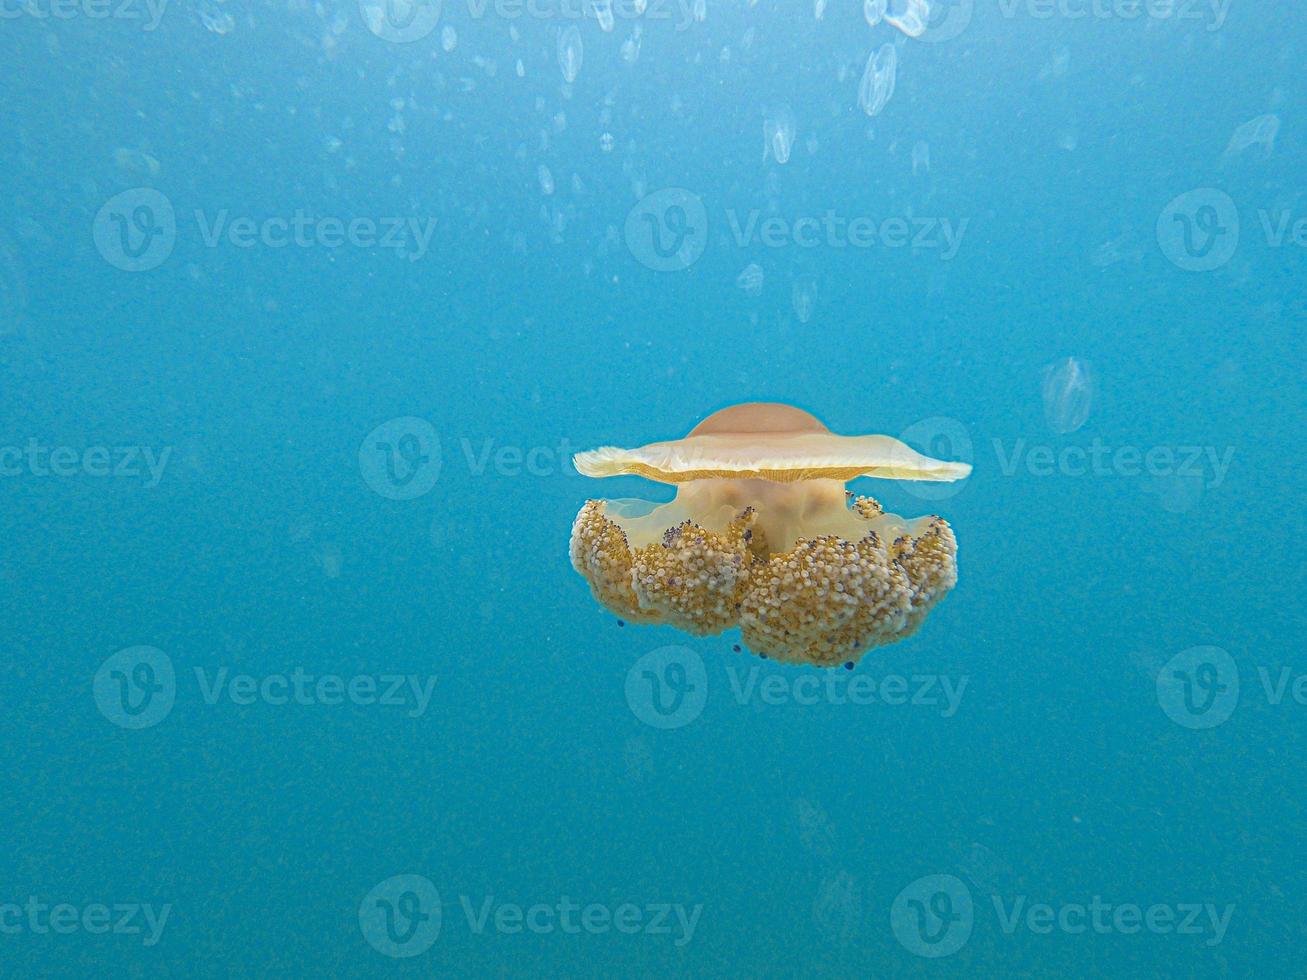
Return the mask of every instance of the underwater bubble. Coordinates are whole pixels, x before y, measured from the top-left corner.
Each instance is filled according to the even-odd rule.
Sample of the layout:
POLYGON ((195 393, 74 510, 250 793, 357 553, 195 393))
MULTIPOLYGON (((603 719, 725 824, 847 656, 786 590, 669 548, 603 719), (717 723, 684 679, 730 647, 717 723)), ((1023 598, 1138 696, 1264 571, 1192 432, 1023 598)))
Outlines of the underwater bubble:
POLYGON ((800 843, 809 852, 819 857, 828 858, 832 856, 835 844, 835 832, 822 806, 803 798, 796 800, 796 813, 800 843))
POLYGON ((789 160, 795 136, 796 125, 791 111, 787 105, 782 105, 769 112, 764 120, 764 160, 769 153, 779 164, 784 164, 789 160))
POLYGON ((1191 475, 1174 473, 1150 478, 1142 485, 1145 492, 1156 495, 1162 509, 1171 514, 1184 514, 1193 509, 1200 501, 1205 490, 1205 476, 1201 473, 1191 475))
POLYGON ((0 336, 16 335, 22 332, 27 304, 27 294, 25 280, 16 249, 4 239, 0 237, 0 336))
POLYGON ((540 164, 537 169, 537 176, 539 185, 543 194, 547 196, 552 195, 555 190, 555 183, 554 178, 549 168, 545 164, 540 164))
POLYGON ((815 278, 811 276, 802 276, 793 283, 792 290, 792 305, 795 313, 800 322, 804 324, 808 323, 814 311, 817 297, 817 283, 815 278))
POLYGON ((847 946, 857 934, 862 918, 862 901, 856 879, 846 871, 840 869, 827 876, 820 886, 813 903, 812 914, 813 923, 822 939, 833 946, 847 946))
POLYGON ((912 151, 912 176, 920 176, 930 173, 930 151, 929 144, 924 141, 917 141, 914 145, 912 151))
POLYGON ((139 150, 123 147, 119 147, 113 151, 113 158, 115 165, 124 176, 134 179, 147 179, 157 177, 161 170, 161 165, 156 158, 139 150))
POLYGON ((335 542, 325 542, 320 545, 318 556, 323 573, 330 579, 336 579, 340 577, 343 565, 343 554, 341 548, 335 542))
POLYGON ((1257 117, 1241 125, 1235 130, 1223 155, 1222 162, 1228 163, 1250 148, 1256 148, 1254 159, 1267 159, 1273 154, 1275 142, 1280 126, 1280 118, 1274 114, 1266 114, 1257 117))
POLYGON ((1128 231, 1115 238, 1104 242, 1091 253, 1090 263, 1097 268, 1108 268, 1123 262, 1139 263, 1144 258, 1144 249, 1132 232, 1128 231))
POLYGON ((897 48, 891 43, 887 43, 869 57, 859 88, 859 104, 866 114, 871 117, 878 115, 885 107, 893 96, 896 84, 897 64, 897 48))
POLYGON ((907 36, 913 38, 920 37, 926 30, 930 17, 930 8, 927 0, 890 0, 884 20, 894 26, 907 36))
POLYGON ((971 842, 964 845, 954 845, 951 849, 956 853, 958 870, 980 892, 994 895, 1020 886, 1020 877, 1010 864, 992 850, 979 842, 971 842))
POLYGON ((1093 386, 1088 366, 1074 357, 1068 357, 1044 369, 1043 396, 1046 421, 1052 431, 1059 434, 1070 434, 1084 425, 1091 411, 1093 396, 1093 386))
POLYGON ((749 263, 739 274, 736 278, 736 285, 749 296, 756 297, 761 293, 764 282, 764 273, 761 267, 756 263, 749 263))
POLYGON ((637 783, 644 782, 654 775, 654 757, 651 744, 646 737, 629 737, 624 744, 623 755, 628 779, 637 783))
POLYGON ((1061 78, 1066 76, 1069 69, 1071 58, 1071 53, 1069 48, 1065 46, 1054 47, 1050 60, 1040 71, 1041 80, 1051 78, 1061 78))
POLYGON ((566 28, 560 36, 558 44, 558 59, 561 71, 566 82, 570 83, 575 80, 580 70, 583 58, 583 43, 578 29, 574 25, 566 28))
POLYGON ((631 34, 623 43, 621 49, 621 55, 624 61, 629 64, 633 64, 638 60, 641 47, 642 31, 640 25, 636 25, 631 34))
POLYGON ((199 8, 199 15, 203 24, 208 31, 220 35, 226 35, 234 29, 234 20, 230 13, 224 10, 213 0, 201 0, 199 8))
POLYGON ((827 4, 827 0, 814 0, 814 16, 817 21, 821 21, 823 19, 827 4))

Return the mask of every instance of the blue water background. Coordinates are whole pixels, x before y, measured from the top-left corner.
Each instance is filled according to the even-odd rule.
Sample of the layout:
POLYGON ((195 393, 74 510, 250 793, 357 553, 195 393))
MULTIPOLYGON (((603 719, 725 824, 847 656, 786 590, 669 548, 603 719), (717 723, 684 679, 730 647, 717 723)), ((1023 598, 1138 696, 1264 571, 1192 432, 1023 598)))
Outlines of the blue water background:
POLYGON ((1303 672, 1304 250, 1265 242, 1257 210, 1304 207, 1304 25, 1295 4, 1233 2, 1224 24, 1008 16, 984 0, 959 38, 929 45, 865 23, 858 7, 709 2, 704 23, 646 22, 636 63, 619 54, 632 23, 580 22, 585 61, 567 93, 556 58, 560 20, 481 18, 446 3, 458 45, 388 43, 368 31, 356 5, 230 3, 230 33, 205 29, 216 8, 174 3, 153 32, 121 19, 5 19, 0 35, 7 80, 0 122, 5 333, 0 339, 0 443, 172 448, 163 480, 6 475, 0 485, 0 608, 4 609, 0 902, 172 904, 164 935, 0 934, 5 976, 1290 976, 1306 949, 1302 704, 1266 698, 1257 670, 1303 672), (693 639, 668 628, 619 627, 568 566, 568 528, 588 496, 670 496, 642 480, 585 481, 565 463, 570 450, 679 436, 711 410, 744 400, 786 400, 818 413, 835 431, 902 433, 926 419, 955 420, 976 473, 953 497, 923 502, 905 486, 859 481, 894 512, 944 514, 959 537, 960 583, 911 640, 869 654, 859 673, 969 679, 956 715, 926 706, 739 702, 732 677, 814 674, 734 654, 735 635, 693 639), (205 246, 192 215, 435 217, 431 251, 417 262, 385 249, 205 246), (435 696, 422 717, 379 705, 206 704, 192 671, 436 675, 435 696), (955 257, 914 249, 739 245, 727 213, 931 216, 970 221, 955 257), (988 896, 1006 901, 1234 904, 1226 935, 1004 933, 988 896), (474 932, 459 900, 703 905, 694 936, 474 932), (1194 488, 1146 474, 1042 472, 1004 462, 1027 448, 1094 444, 1234 449, 1228 473, 1194 488), (106 261, 91 233, 104 201, 136 186, 164 193, 179 215, 176 248, 156 270, 131 274, 106 261), (1230 720, 1208 731, 1178 725, 1158 706, 1157 671, 1194 645, 1218 645, 1237 662, 1243 695, 1230 720), (1231 261, 1208 273, 1181 270, 1160 245, 1155 225, 1170 200, 1197 187, 1224 191, 1239 206, 1243 236, 1231 261), (98 710, 92 682, 108 656, 136 644, 162 649, 178 670, 176 705, 157 726, 126 731, 98 710), (388 959, 362 935, 358 908, 373 887, 396 874, 425 875, 443 897, 441 936, 421 956, 388 959), (704 254, 682 271, 654 272, 626 245, 625 218, 645 193, 680 186, 703 201, 711 229, 704 254), (960 951, 937 961, 914 955, 890 927, 896 895, 928 874, 956 875, 976 898, 975 927, 960 951), (640 720, 623 692, 633 663, 663 645, 687 646, 706 664, 708 703, 693 724, 661 731, 640 720), (410 415, 440 434, 440 479, 418 499, 388 500, 363 478, 358 449, 377 425, 410 415), (1050 429, 1042 389, 1045 367, 1072 356, 1092 370, 1093 410, 1072 434, 1050 429), (897 92, 875 120, 858 109, 858 81, 871 51, 900 44, 897 92), (1237 127, 1266 112, 1282 120, 1273 152, 1222 157, 1237 127), (784 103, 798 123, 790 161, 764 159, 763 120, 784 103), (477 460, 486 448, 537 452, 537 472, 477 460), (795 281, 817 285, 807 323, 794 310, 795 281), (766 276, 756 298, 735 283, 752 261, 766 276), (930 172, 912 174, 916 142, 930 144, 930 172))

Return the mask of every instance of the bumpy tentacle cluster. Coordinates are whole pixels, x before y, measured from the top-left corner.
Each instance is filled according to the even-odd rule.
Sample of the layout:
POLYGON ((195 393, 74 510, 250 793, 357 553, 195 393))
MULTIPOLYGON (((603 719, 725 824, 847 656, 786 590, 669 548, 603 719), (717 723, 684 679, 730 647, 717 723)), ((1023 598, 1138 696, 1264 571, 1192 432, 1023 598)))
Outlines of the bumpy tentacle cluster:
POLYGON ((790 551, 772 554, 755 528, 756 512, 747 508, 721 532, 709 531, 688 521, 668 530, 662 541, 632 550, 622 529, 604 514, 603 501, 588 501, 576 519, 571 538, 571 562, 590 585, 596 599, 618 615, 636 622, 669 624, 697 635, 715 634, 738 624, 746 644, 754 651, 779 660, 833 666, 856 660, 871 648, 906 637, 916 630, 932 606, 956 583, 956 540, 947 522, 934 516, 923 532, 884 543, 869 523, 882 514, 880 505, 870 497, 853 499, 851 509, 869 522, 867 535, 856 542, 833 536, 800 539, 790 551))

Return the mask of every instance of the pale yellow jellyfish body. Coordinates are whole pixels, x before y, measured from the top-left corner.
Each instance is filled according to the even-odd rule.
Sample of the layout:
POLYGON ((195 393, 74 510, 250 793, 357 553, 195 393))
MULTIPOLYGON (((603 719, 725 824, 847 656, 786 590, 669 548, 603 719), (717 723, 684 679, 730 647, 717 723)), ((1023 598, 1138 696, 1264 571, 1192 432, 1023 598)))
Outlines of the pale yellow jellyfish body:
POLYGON ((839 436, 807 412, 786 405, 759 403, 734 406, 710 415, 683 439, 631 449, 606 447, 575 456, 577 471, 592 477, 635 475, 678 486, 675 499, 662 505, 640 500, 588 500, 573 524, 571 561, 604 606, 633 623, 666 623, 701 636, 738 626, 749 649, 777 660, 832 666, 855 663, 868 649, 911 635, 937 600, 956 584, 956 542, 950 525, 938 516, 908 519, 885 513, 872 497, 850 497, 844 484, 858 476, 908 480, 953 481, 968 476, 970 465, 929 459, 889 436, 839 436))

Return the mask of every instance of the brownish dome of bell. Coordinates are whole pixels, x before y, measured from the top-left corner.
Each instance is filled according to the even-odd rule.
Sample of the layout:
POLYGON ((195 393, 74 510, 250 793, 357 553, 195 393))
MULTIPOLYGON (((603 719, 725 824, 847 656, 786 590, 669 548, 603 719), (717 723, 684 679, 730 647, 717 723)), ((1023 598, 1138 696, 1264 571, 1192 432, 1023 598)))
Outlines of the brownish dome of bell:
POLYGON ((712 413, 690 431, 689 436, 716 434, 798 433, 803 432, 828 433, 829 429, 817 418, 804 410, 780 403, 757 402, 732 406, 712 413))

